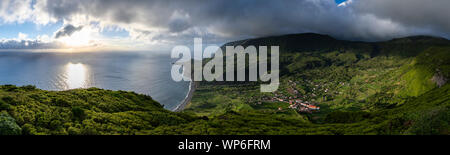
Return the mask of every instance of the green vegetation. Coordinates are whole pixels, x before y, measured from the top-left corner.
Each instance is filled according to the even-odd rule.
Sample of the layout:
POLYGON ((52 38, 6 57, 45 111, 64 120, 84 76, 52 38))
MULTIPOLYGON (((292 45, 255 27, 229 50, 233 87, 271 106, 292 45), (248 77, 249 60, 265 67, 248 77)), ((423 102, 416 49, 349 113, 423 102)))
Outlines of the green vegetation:
POLYGON ((450 86, 447 81, 450 76, 450 41, 443 39, 423 36, 403 38, 384 42, 367 43, 336 40, 328 36, 313 34, 301 34, 253 39, 229 43, 225 45, 280 45, 280 55, 281 85, 275 93, 261 93, 259 88, 260 82, 199 82, 191 102, 183 112, 173 112, 166 110, 148 96, 137 94, 132 92, 104 90, 96 88, 70 90, 66 91, 44 91, 31 86, 18 87, 11 85, 0 86, 0 135, 21 134, 25 135, 60 134, 64 135, 109 134, 233 134, 239 135, 250 134, 277 134, 337 135, 360 134, 449 134, 450 110, 450 86), (275 97, 293 98, 319 105, 321 110, 306 114, 290 107, 290 103, 271 100, 275 97))
POLYGON ((21 133, 21 128, 15 123, 15 119, 13 118, 8 114, 4 112, 3 112, 1 113, 0 114, 0 135, 16 135, 21 133))
POLYGON ((0 105, 2 112, 0 116, 0 134, 31 134, 33 135, 48 134, 144 134, 147 130, 151 130, 158 126, 165 125, 172 125, 187 122, 192 118, 181 113, 176 113, 166 110, 158 103, 153 100, 148 96, 136 94, 131 92, 102 90, 96 88, 82 89, 78 89, 66 91, 47 91, 36 89, 30 86, 18 87, 11 85, 5 85, 0 87, 0 105))
MULTIPOLYGON (((185 111, 194 113, 200 116, 207 116, 214 119, 218 116, 225 115, 231 110, 238 114, 256 113, 275 118, 282 116, 286 119, 299 119, 298 124, 300 126, 294 134, 448 134, 448 108, 450 101, 448 94, 442 92, 448 91, 448 87, 445 83, 449 76, 450 66, 450 41, 443 39, 423 36, 398 39, 377 43, 349 42, 331 39, 327 36, 310 34, 301 34, 257 39, 233 42, 226 45, 258 46, 266 44, 269 39, 275 45, 284 42, 293 42, 297 40, 302 47, 297 44, 284 44, 280 52, 281 85, 276 93, 259 93, 258 82, 231 83, 209 82, 201 82, 189 106, 185 111), (299 113, 289 108, 289 104, 284 102, 270 102, 266 100, 276 96, 288 98, 290 97, 316 103, 321 107, 320 111, 311 113, 299 113), (439 132, 428 130, 422 131, 417 130, 434 125, 439 132), (426 100, 434 96, 442 100, 439 104, 434 100, 426 100), (436 79, 440 79, 444 85, 439 85, 436 79), (221 96, 214 99, 210 96, 221 96), (324 39, 326 42, 318 46, 324 39)), ((281 131, 282 125, 275 124, 281 131)))

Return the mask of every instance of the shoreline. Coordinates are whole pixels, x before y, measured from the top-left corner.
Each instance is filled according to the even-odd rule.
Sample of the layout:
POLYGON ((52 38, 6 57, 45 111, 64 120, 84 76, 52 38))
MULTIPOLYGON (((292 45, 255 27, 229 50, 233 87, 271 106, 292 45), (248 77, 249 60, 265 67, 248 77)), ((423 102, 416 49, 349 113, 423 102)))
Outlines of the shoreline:
POLYGON ((191 81, 190 84, 189 91, 184 100, 172 110, 175 112, 179 112, 183 110, 184 110, 184 109, 190 102, 193 96, 193 94, 195 91, 196 86, 196 82, 195 81, 191 81))

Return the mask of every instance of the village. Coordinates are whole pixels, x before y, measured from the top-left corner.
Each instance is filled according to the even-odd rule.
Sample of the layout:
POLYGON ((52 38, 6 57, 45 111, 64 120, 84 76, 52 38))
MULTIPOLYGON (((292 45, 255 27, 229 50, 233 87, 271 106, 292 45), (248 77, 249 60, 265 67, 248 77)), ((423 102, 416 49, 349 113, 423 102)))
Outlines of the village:
MULTIPOLYGON (((270 98, 264 98, 264 101, 267 102, 282 102, 289 103, 289 107, 288 108, 297 110, 298 112, 303 113, 311 113, 316 112, 320 110, 320 107, 315 105, 317 105, 317 103, 310 102, 308 101, 304 101, 295 97, 287 97, 282 95, 278 95, 277 93, 277 96, 270 98)), ((279 112, 280 111, 283 110, 283 107, 278 107, 279 112)), ((260 102, 259 104, 261 104, 260 102)))
MULTIPOLYGON (((306 96, 307 96, 307 94, 303 95, 300 94, 298 90, 295 89, 297 82, 292 81, 288 79, 288 86, 286 90, 290 95, 288 95, 284 94, 277 91, 273 92, 273 96, 266 96, 262 98, 262 100, 257 104, 261 104, 261 101, 268 102, 280 102, 289 103, 289 106, 285 108, 294 109, 300 113, 309 113, 318 112, 320 111, 320 107, 319 107, 317 102, 314 101, 316 100, 311 98, 309 102, 306 96)), ((318 89, 322 86, 315 84, 317 85, 312 85, 314 86, 312 94, 311 92, 309 95, 310 97, 314 97, 318 96, 313 92, 318 91, 318 89)), ((324 88, 324 89, 320 90, 325 93, 326 93, 330 90, 324 88)), ((284 107, 279 106, 277 110, 282 111, 284 107)), ((307 81, 311 84, 313 82, 307 81)))

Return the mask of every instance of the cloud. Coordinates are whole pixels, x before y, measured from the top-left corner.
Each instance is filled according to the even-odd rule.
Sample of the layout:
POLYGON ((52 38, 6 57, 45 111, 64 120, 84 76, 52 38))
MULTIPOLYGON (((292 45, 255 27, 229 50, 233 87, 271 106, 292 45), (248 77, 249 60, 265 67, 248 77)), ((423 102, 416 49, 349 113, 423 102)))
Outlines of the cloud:
POLYGON ((36 39, 37 40, 27 40, 9 39, 2 39, 4 40, 0 40, 0 49, 56 49, 61 47, 61 45, 59 43, 55 42, 47 42, 36 39))
POLYGON ((38 35, 36 39, 32 39, 28 38, 28 34, 23 33, 19 32, 17 38, 9 39, 0 39, 0 49, 56 49, 61 47, 62 46, 60 43, 50 40, 48 36, 46 35, 38 35))
POLYGON ((0 17, 2 22, 7 23, 15 22, 22 23, 28 19, 31 18, 32 13, 32 9, 29 7, 31 2, 31 0, 19 0, 21 1, 15 0, 3 0, 1 1, 0 2, 0 17))
POLYGON ((21 40, 27 39, 28 35, 24 33, 19 32, 18 35, 18 39, 21 40))
POLYGON ((56 0, 48 0, 44 8, 56 18, 76 23, 89 23, 89 21, 98 21, 105 25, 118 25, 130 31, 147 33, 133 33, 135 38, 144 38, 149 39, 170 37, 168 33, 185 33, 189 29, 195 28, 202 31, 206 34, 213 34, 226 40, 249 37, 254 37, 292 33, 312 32, 328 34, 340 38, 358 40, 374 40, 387 39, 400 36, 426 33, 448 35, 450 14, 444 6, 450 1, 440 0, 431 4, 418 0, 402 0, 398 1, 380 0, 351 0, 343 3, 345 7, 339 7, 331 0, 260 1, 256 0, 236 1, 207 1, 195 0, 174 2, 161 0, 148 1, 144 0, 134 0, 126 1, 116 0, 78 1, 56 0), (426 7, 417 8, 422 5, 426 7), (426 29, 434 29, 432 31, 426 29))
POLYGON ((0 17, 3 21, 14 22, 22 22, 27 20, 42 24, 58 21, 63 21, 66 26, 55 34, 55 38, 68 36, 82 28, 72 25, 82 25, 86 28, 91 27, 99 27, 98 31, 102 31, 110 27, 117 27, 129 32, 128 43, 132 38, 136 43, 149 44, 177 44, 191 42, 193 37, 203 37, 203 40, 212 43, 221 43, 237 39, 294 33, 312 32, 326 34, 342 39, 374 41, 410 35, 436 35, 449 38, 450 34, 450 10, 446 8, 450 5, 450 0, 435 0, 431 3, 420 0, 350 0, 338 6, 333 0, 292 0, 288 1, 232 0, 210 1, 196 0, 182 1, 152 0, 51 0, 39 0, 34 4, 30 1, 15 1, 7 0, 1 2, 0 17))
POLYGON ((183 14, 177 11, 175 11, 170 18, 168 25, 170 32, 181 32, 191 27, 190 18, 191 17, 187 14, 183 14))
POLYGON ((61 37, 67 36, 71 36, 74 32, 79 31, 84 27, 82 26, 80 26, 76 27, 72 25, 68 24, 70 25, 67 25, 63 27, 55 33, 55 39, 57 39, 61 37))
POLYGON ((338 3, 338 7, 344 7, 352 3, 354 1, 352 0, 347 0, 343 2, 339 4, 338 3))
POLYGON ((415 0, 354 0, 354 3, 350 7, 358 14, 370 14, 375 16, 381 19, 387 19, 408 27, 413 27, 432 34, 446 37, 450 37, 450 10, 449 8, 450 4, 450 0, 435 0, 431 1, 415 0))

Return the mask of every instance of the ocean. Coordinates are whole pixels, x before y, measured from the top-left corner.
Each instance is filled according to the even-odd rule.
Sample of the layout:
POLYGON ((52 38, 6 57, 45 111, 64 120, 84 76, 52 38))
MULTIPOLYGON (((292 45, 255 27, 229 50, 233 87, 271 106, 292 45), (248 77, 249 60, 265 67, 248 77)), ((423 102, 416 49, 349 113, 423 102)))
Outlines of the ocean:
POLYGON ((152 52, 90 52, 74 53, 42 52, 2 51, 0 54, 0 85, 13 84, 18 86, 29 85, 34 85, 38 88, 46 90, 63 90, 94 87, 112 90, 116 90, 133 91, 137 93, 149 95, 155 100, 164 105, 166 109, 172 110, 183 101, 187 94, 189 89, 189 82, 176 82, 171 79, 171 66, 175 59, 171 59, 169 54, 156 54, 152 52))

